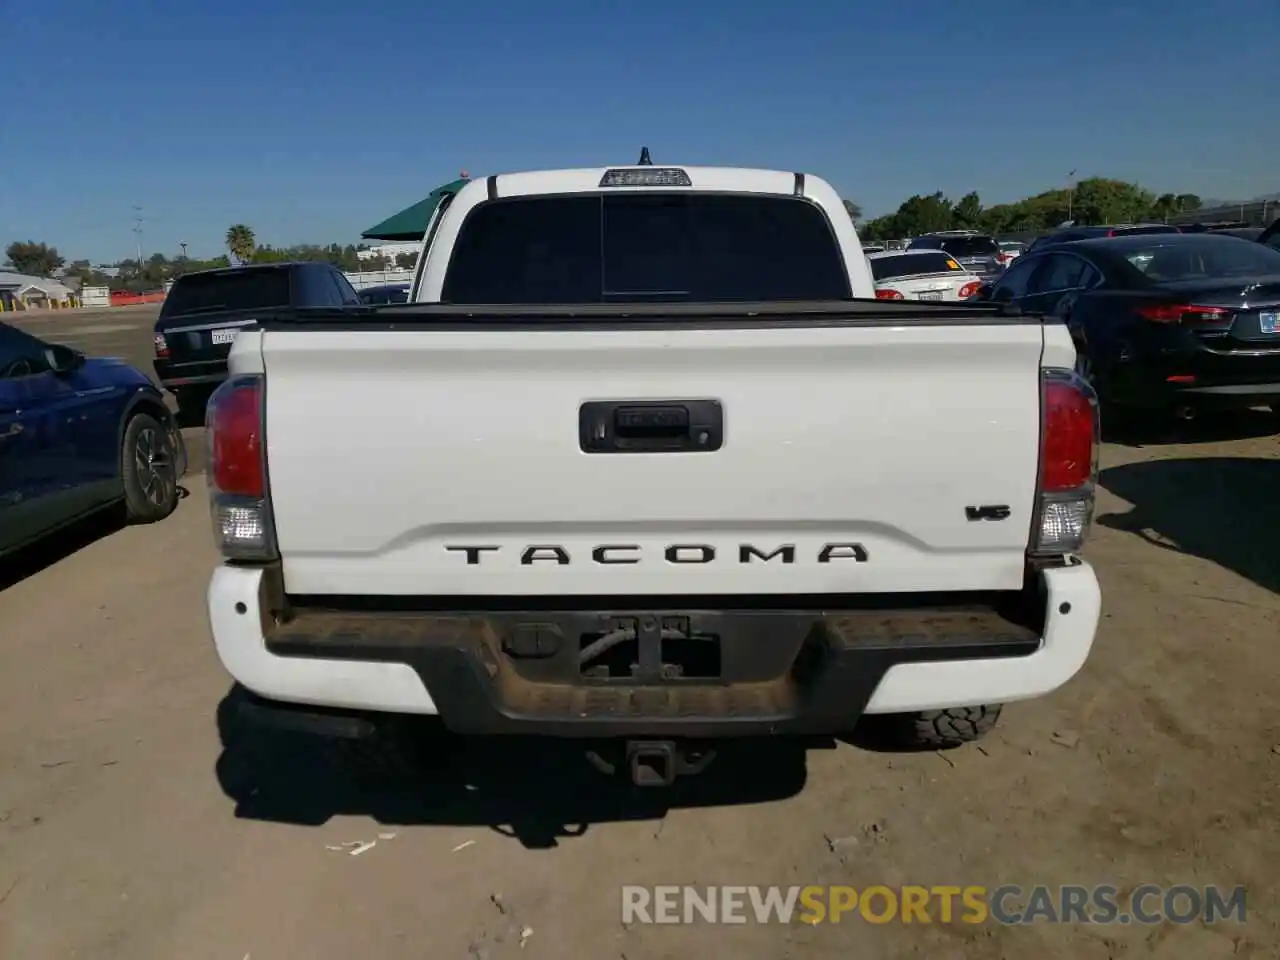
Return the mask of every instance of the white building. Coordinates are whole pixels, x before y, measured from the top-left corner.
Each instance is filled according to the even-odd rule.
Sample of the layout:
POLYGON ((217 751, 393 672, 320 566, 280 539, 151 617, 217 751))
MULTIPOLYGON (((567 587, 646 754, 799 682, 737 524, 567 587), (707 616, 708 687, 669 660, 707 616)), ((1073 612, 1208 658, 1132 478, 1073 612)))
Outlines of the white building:
POLYGON ((370 247, 369 249, 357 251, 357 255, 360 260, 365 261, 381 256, 393 263, 399 254, 418 254, 421 245, 419 242, 390 242, 370 247))
POLYGON ((75 293, 68 286, 53 279, 0 271, 0 302, 5 310, 72 305, 75 293))

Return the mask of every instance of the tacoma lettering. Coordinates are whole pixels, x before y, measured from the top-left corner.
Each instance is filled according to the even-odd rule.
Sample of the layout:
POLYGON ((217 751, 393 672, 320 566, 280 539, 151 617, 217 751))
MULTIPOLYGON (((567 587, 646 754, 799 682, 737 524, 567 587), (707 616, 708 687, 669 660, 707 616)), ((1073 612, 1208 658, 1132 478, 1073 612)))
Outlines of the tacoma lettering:
MULTIPOLYGON (((737 548, 737 564, 780 562, 784 565, 797 563, 798 549, 792 543, 769 548, 740 543, 737 548)), ((707 544, 674 544, 663 548, 662 557, 667 563, 682 565, 704 565, 716 562, 719 558, 715 547, 707 544)), ((600 565, 631 565, 640 563, 644 557, 642 547, 637 544, 603 544, 591 548, 591 562, 600 565)), ((520 564, 527 567, 542 562, 563 566, 572 564, 570 553, 561 545, 539 544, 521 547, 520 564)), ((868 562, 868 552, 860 543, 827 543, 814 555, 814 561, 823 564, 842 561, 868 562)), ((466 566, 480 565, 485 554, 497 553, 506 548, 490 545, 447 545, 443 548, 448 552, 464 554, 466 566)))

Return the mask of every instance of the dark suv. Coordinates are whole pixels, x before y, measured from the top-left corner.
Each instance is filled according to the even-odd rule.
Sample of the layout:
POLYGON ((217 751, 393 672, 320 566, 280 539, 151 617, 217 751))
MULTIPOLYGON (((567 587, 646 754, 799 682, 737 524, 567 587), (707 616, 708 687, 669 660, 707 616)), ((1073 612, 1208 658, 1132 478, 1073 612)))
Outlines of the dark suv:
POLYGON ((918 237, 911 241, 907 250, 927 249, 940 250, 948 254, 970 272, 989 278, 1000 274, 1011 257, 1006 257, 994 237, 970 231, 944 231, 918 237))
POLYGON ((162 386, 177 397, 181 420, 190 423, 201 421, 210 394, 227 377, 227 357, 236 333, 255 327, 260 313, 316 306, 360 306, 358 294, 338 268, 324 262, 292 262, 242 266, 185 274, 175 281, 164 302, 154 330, 155 372, 162 386))

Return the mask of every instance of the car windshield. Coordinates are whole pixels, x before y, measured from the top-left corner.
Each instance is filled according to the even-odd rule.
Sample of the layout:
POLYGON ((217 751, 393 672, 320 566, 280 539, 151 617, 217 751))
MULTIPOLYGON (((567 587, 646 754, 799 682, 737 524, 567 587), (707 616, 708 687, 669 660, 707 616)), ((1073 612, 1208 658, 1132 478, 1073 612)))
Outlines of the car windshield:
POLYGON ((166 317, 216 311, 256 310, 288 306, 290 302, 290 272, 282 268, 254 268, 250 269, 185 275, 177 280, 165 300, 163 312, 166 317))
POLYGON ((870 262, 874 279, 878 282, 889 279, 913 276, 964 272, 962 266, 951 256, 945 253, 908 253, 870 258, 870 262))
POLYGON ((973 236, 951 237, 943 238, 941 242, 941 249, 955 257, 978 257, 998 253, 999 249, 995 241, 991 237, 973 236))
POLYGON ((1003 242, 999 245, 1002 252, 1021 252, 1023 249, 1023 244, 1016 242, 1003 242))
POLYGON ((1122 254, 1127 261, 1152 281, 1169 282, 1267 275, 1280 275, 1280 252, 1264 245, 1241 239, 1195 235, 1195 240, 1176 243, 1151 242, 1125 245, 1122 254))
POLYGON ((851 292, 844 262, 826 215, 813 203, 789 196, 625 193, 513 198, 484 203, 468 215, 456 241, 443 286, 442 301, 460 304, 566 304, 607 302, 770 301, 849 298, 851 292))

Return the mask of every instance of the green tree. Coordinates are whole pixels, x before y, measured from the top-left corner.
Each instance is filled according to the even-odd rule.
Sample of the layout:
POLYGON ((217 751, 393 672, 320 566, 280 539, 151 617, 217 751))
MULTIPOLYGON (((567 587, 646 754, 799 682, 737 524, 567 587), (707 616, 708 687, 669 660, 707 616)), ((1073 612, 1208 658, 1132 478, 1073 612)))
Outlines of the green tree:
POLYGON ((256 248, 256 238, 251 228, 243 224, 235 224, 228 228, 225 239, 226 245, 232 256, 242 263, 250 262, 256 248))
POLYGON ((894 225, 899 237, 905 238, 953 228, 953 214, 951 204, 940 191, 929 195, 914 195, 905 201, 894 215, 894 225))
POLYGON ((65 261, 55 248, 41 242, 30 241, 22 242, 16 241, 9 244, 5 251, 8 261, 16 272, 29 275, 47 277, 63 265, 65 261))
POLYGON ((982 226, 983 208, 977 192, 970 192, 962 197, 960 201, 955 204, 952 210, 953 222, 957 228, 966 229, 977 229, 982 226))
POLYGON ((396 255, 395 264, 397 268, 407 270, 415 268, 418 260, 418 252, 404 252, 396 255))
POLYGON ((843 204, 851 220, 856 223, 862 220, 863 215, 863 211, 860 205, 853 201, 844 199, 843 204))

